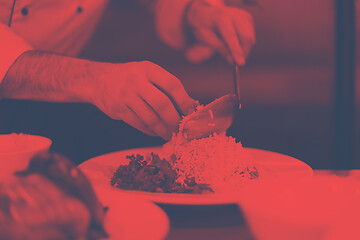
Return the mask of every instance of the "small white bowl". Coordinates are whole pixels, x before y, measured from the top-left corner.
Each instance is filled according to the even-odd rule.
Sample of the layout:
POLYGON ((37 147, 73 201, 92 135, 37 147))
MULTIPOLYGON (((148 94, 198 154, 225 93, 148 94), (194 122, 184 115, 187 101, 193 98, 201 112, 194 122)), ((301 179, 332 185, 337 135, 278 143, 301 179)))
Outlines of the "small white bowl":
POLYGON ((45 137, 33 135, 11 133, 13 134, 0 134, 0 181, 10 180, 15 172, 26 169, 28 166, 30 159, 35 155, 39 153, 48 151, 52 143, 50 139, 45 137))
POLYGON ((242 192, 242 196, 239 202, 239 206, 244 213, 248 224, 257 240, 286 240, 290 239, 295 240, 317 240, 326 239, 329 231, 340 222, 353 221, 354 217, 352 217, 354 212, 359 212, 360 192, 360 182, 354 180, 333 176, 315 176, 311 178, 265 181, 255 184, 247 186, 242 192))

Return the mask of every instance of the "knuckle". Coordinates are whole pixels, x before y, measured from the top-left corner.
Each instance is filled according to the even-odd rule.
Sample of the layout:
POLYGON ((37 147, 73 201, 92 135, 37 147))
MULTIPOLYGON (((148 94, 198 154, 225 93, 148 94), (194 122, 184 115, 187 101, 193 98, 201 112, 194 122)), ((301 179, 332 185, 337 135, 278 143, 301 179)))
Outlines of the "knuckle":
POLYGON ((141 79, 142 79, 140 74, 138 73, 140 72, 131 72, 130 74, 129 72, 128 79, 128 87, 132 87, 137 86, 137 83, 138 85, 140 81, 141 83, 141 79))
POLYGON ((171 76, 169 76, 165 79, 167 80, 163 82, 164 91, 171 94, 171 93, 175 93, 182 89, 182 85, 180 81, 180 80, 175 77, 171 76))
POLYGON ((250 45, 254 45, 256 41, 256 39, 254 35, 255 34, 249 33, 245 34, 243 34, 243 41, 250 45))
POLYGON ((230 18, 225 14, 221 13, 216 16, 216 17, 218 25, 218 27, 225 26, 223 25, 227 26, 230 20, 230 18))
POLYGON ((242 10, 242 13, 244 17, 248 20, 252 22, 253 21, 253 17, 252 14, 251 14, 247 11, 246 10, 242 10))
POLYGON ((248 41, 250 46, 251 46, 255 45, 256 41, 256 38, 254 37, 249 37, 249 40, 248 41))
POLYGON ((241 16, 243 18, 247 18, 245 19, 252 20, 253 18, 253 17, 251 13, 245 10, 240 8, 236 8, 234 12, 232 13, 235 14, 237 15, 235 16, 241 16))
POLYGON ((146 99, 147 103, 158 113, 163 112, 163 111, 168 109, 169 107, 169 100, 168 102, 165 96, 156 95, 147 93, 145 93, 146 95, 145 99, 146 99))
POLYGON ((222 8, 216 8, 213 13, 216 20, 220 21, 224 20, 225 17, 226 19, 226 14, 224 14, 224 9, 222 8))
POLYGON ((153 68, 157 68, 158 66, 152 62, 150 61, 144 60, 146 61, 141 61, 140 63, 143 67, 153 69, 153 68))
POLYGON ((161 124, 161 122, 159 118, 155 116, 151 117, 150 116, 147 120, 147 124, 151 129, 155 129, 159 127, 161 124))
POLYGON ((129 86, 133 86, 138 84, 143 80, 144 76, 144 72, 142 66, 139 66, 139 64, 131 64, 129 65, 128 65, 126 78, 127 82, 128 85, 129 83, 129 86))
POLYGON ((176 92, 180 91, 182 86, 180 82, 178 81, 176 80, 178 79, 174 79, 174 80, 168 82, 168 91, 171 92, 176 92))
POLYGON ((147 60, 145 60, 140 62, 140 63, 144 65, 150 65, 153 63, 147 60))
POLYGON ((138 62, 128 62, 130 63, 126 63, 126 70, 130 72, 135 72, 139 70, 140 68, 141 70, 141 65, 140 67, 138 62))
POLYGON ((126 112, 125 108, 121 107, 111 107, 109 110, 105 111, 104 111, 111 119, 118 120, 122 120, 126 114, 126 112))
POLYGON ((157 106, 155 106, 158 111, 161 112, 165 112, 166 114, 166 112, 169 108, 169 102, 165 99, 161 98, 163 99, 156 99, 154 104, 157 106))

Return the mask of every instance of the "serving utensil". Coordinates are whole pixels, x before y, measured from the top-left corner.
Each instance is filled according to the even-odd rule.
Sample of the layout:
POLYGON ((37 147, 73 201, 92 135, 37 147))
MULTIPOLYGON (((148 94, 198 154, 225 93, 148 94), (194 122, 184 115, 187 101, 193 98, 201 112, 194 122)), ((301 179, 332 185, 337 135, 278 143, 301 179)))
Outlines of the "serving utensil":
POLYGON ((183 119, 182 126, 180 130, 185 138, 189 140, 202 138, 207 137, 214 133, 220 133, 226 131, 231 125, 233 121, 234 114, 239 105, 238 99, 235 94, 228 94, 219 98, 188 116, 183 119))
POLYGON ((215 133, 220 133, 225 131, 232 125, 235 113, 241 107, 240 102, 240 90, 239 83, 240 79, 239 74, 239 66, 234 62, 233 69, 233 78, 234 84, 235 94, 228 94, 221 97, 215 100, 209 104, 183 119, 181 128, 180 130, 185 138, 189 140, 202 138, 207 137, 215 133))
POLYGON ((215 133, 220 133, 225 131, 232 125, 235 113, 241 107, 240 103, 239 70, 239 66, 235 63, 233 67, 233 78, 234 84, 235 94, 228 94, 221 97, 215 100, 209 104, 190 115, 184 118, 182 122, 182 126, 180 130, 185 138, 189 140, 202 138, 207 137, 215 133))

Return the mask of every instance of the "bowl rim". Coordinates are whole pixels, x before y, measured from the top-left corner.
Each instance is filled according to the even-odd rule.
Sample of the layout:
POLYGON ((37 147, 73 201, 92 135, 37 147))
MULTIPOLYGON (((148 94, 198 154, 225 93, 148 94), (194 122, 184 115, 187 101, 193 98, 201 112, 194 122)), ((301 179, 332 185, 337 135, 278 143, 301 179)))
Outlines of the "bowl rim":
POLYGON ((0 134, 0 138, 3 136, 16 134, 17 135, 25 135, 39 139, 43 140, 43 142, 39 145, 42 145, 35 148, 31 148, 24 150, 19 151, 1 152, 0 150, 0 156, 7 156, 17 154, 24 154, 34 152, 41 150, 48 150, 51 146, 53 142, 50 138, 43 136, 30 134, 22 133, 11 133, 7 134, 0 134))

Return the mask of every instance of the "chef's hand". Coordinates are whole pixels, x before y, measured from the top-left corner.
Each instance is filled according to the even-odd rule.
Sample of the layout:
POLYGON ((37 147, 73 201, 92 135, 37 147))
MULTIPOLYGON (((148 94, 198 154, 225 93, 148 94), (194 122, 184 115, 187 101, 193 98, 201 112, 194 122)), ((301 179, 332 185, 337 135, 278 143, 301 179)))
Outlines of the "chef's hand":
POLYGON ((114 64, 97 62, 33 50, 23 53, 12 66, 0 85, 0 96, 15 99, 62 102, 83 102, 93 104, 113 119, 122 120, 147 134, 159 136, 165 139, 170 139, 173 132, 177 130, 181 115, 186 115, 194 111, 197 102, 189 97, 179 79, 155 64, 145 61, 114 64))
POLYGON ((93 104, 113 119, 122 120, 136 128, 150 135, 160 136, 165 139, 169 140, 174 132, 177 130, 180 119, 179 113, 186 115, 193 112, 196 105, 196 101, 189 97, 180 81, 174 76, 162 68, 155 64, 147 61, 141 62, 133 62, 118 64, 105 64, 106 66, 97 77, 99 79, 93 99, 93 104))
POLYGON ((201 62, 212 56, 214 50, 224 56, 231 64, 234 60, 240 66, 244 65, 252 47, 255 43, 255 33, 253 19, 249 13, 241 9, 224 6, 213 6, 208 4, 204 1, 194 1, 189 7, 185 17, 187 24, 196 40, 196 44, 189 49, 186 54, 189 60, 193 62, 201 62))

